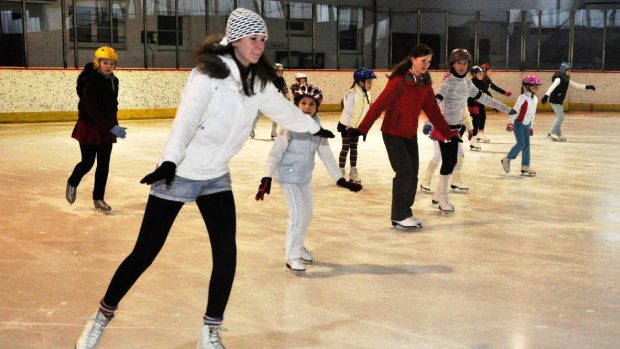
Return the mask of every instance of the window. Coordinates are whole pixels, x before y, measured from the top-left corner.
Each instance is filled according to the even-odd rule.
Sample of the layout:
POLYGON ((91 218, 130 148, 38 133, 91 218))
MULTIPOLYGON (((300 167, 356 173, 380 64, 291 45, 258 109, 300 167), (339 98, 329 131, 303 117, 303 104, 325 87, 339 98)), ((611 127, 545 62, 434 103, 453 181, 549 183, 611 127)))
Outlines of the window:
MULTIPOLYGON (((125 17, 121 8, 113 8, 112 30, 113 40, 110 40, 110 20, 108 8, 90 7, 81 6, 76 8, 77 37, 77 41, 81 43, 110 43, 111 41, 115 43, 125 43, 126 39, 125 35, 125 17)), ((75 32, 72 27, 72 21, 70 20, 69 32, 71 41, 74 41, 75 32)))
MULTIPOLYGON (((175 26, 175 16, 165 16, 159 15, 157 24, 158 38, 158 45, 167 45, 174 46, 176 45, 175 38, 176 27, 175 26)), ((178 41, 179 45, 182 46, 183 42, 183 17, 179 16, 178 19, 178 28, 179 26, 178 41)))

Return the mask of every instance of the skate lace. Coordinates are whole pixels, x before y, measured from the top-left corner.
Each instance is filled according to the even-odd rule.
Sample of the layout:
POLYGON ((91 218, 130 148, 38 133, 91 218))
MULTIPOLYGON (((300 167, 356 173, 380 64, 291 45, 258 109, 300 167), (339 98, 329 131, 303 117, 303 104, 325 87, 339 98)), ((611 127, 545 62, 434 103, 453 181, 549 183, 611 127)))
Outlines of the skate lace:
POLYGON ((104 330, 109 322, 109 320, 103 319, 97 316, 94 321, 93 325, 88 335, 87 340, 87 347, 90 348, 97 344, 99 340, 102 335, 104 330))
POLYGON ((211 327, 210 326, 208 335, 209 343, 215 346, 213 347, 215 348, 220 349, 224 349, 226 348, 222 345, 221 338, 221 333, 222 331, 226 331, 226 329, 219 326, 215 327, 211 327))

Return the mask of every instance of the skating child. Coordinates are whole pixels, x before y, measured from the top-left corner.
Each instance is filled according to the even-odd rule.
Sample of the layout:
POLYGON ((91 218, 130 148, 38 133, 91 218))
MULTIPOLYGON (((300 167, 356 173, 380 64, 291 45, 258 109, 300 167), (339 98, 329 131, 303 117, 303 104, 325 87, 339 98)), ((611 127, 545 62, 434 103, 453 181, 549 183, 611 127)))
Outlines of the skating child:
POLYGON ((510 161, 514 159, 521 153, 521 174, 528 176, 535 176, 536 172, 530 168, 530 138, 534 132, 534 122, 538 100, 536 93, 542 82, 536 75, 529 75, 522 79, 521 95, 518 98, 514 108, 519 114, 509 116, 508 123, 505 129, 509 132, 514 132, 516 143, 501 161, 502 167, 506 173, 510 173, 510 161))
MULTIPOLYGON (((308 227, 311 221, 313 208, 311 183, 315 154, 318 154, 336 184, 355 192, 361 190, 362 186, 356 183, 347 182, 340 172, 327 140, 310 134, 294 132, 282 129, 269 154, 266 166, 266 174, 261 180, 255 200, 263 200, 265 194, 269 194, 272 180, 274 176, 281 185, 287 200, 289 215, 286 239, 285 259, 287 270, 297 275, 304 273, 306 269, 305 265, 313 262, 313 255, 304 245, 308 227)), ((321 91, 312 85, 301 85, 294 93, 294 102, 303 112, 315 121, 318 125, 320 121, 316 114, 323 98, 321 91)))
POLYGON ((385 111, 385 114, 381 128, 382 135, 390 163, 395 174, 393 181, 391 207, 391 223, 394 228, 407 231, 415 230, 423 225, 420 219, 414 216, 412 208, 417 190, 419 163, 419 153, 417 139, 417 131, 419 116, 422 110, 435 126, 436 132, 440 133, 445 139, 450 139, 456 142, 461 141, 458 135, 458 130, 451 131, 437 104, 432 87, 432 82, 428 69, 430 65, 433 53, 432 49, 425 45, 421 44, 412 48, 410 55, 393 68, 386 86, 377 99, 371 106, 368 112, 358 127, 349 129, 349 135, 366 135, 373 124, 385 111))
MULTIPOLYGON (((479 142, 485 143, 489 143, 490 139, 484 133, 486 121, 486 110, 484 105, 472 99, 468 99, 468 106, 471 103, 473 114, 472 114, 474 126, 475 141, 474 146, 479 142)), ((492 97, 489 89, 492 89, 501 94, 510 97, 512 93, 504 90, 491 81, 492 69, 490 63, 484 63, 479 66, 483 73, 481 79, 477 77, 472 77, 472 80, 478 89, 489 96, 492 97)))
POLYGON ((564 118, 563 103, 565 99, 567 92, 569 86, 582 90, 587 89, 595 91, 595 85, 584 85, 571 80, 570 76, 571 68, 570 63, 564 62, 560 66, 560 70, 553 75, 552 80, 553 82, 541 100, 542 104, 549 102, 556 115, 556 117, 547 135, 552 141, 566 141, 566 137, 562 133, 561 128, 564 118))
MULTIPOLYGON (((239 8, 232 11, 227 21, 225 37, 217 36, 208 37, 199 48, 197 54, 197 66, 190 73, 159 165, 155 171, 145 176, 140 182, 152 185, 135 248, 117 269, 96 313, 87 323, 76 344, 76 349, 94 349, 114 315, 120 302, 142 274, 152 263, 163 246, 176 217, 185 203, 195 201, 200 211, 209 235, 213 264, 209 287, 208 298, 198 349, 223 349, 220 328, 232 288, 236 266, 236 214, 229 170, 229 161, 243 147, 258 109, 287 127, 297 132, 309 132, 322 137, 333 137, 332 133, 321 128, 319 124, 306 116, 281 96, 272 83, 275 73, 264 57, 267 28, 262 18, 250 10, 239 8)), ((127 347, 117 344, 110 347, 127 347)))
POLYGON ((350 165, 349 180, 357 183, 361 183, 361 179, 358 174, 357 167, 358 146, 359 136, 349 136, 348 129, 357 127, 367 112, 372 101, 370 93, 373 80, 377 78, 372 69, 362 67, 355 70, 353 77, 354 82, 350 89, 345 94, 343 101, 343 107, 337 128, 341 135, 342 139, 342 146, 339 157, 339 166, 341 174, 344 178, 347 156, 350 149, 350 165))
POLYGON ((296 83, 292 84, 290 89, 292 94, 298 89, 300 85, 303 85, 308 84, 308 79, 306 74, 302 72, 300 72, 295 75, 296 83))
POLYGON ((79 97, 78 110, 78 120, 71 135, 80 143, 81 160, 75 167, 67 182, 66 189, 66 199, 71 205, 76 201, 77 189, 84 175, 91 170, 96 158, 97 164, 95 174, 94 189, 92 194, 95 209, 106 212, 111 211, 111 206, 107 204, 104 198, 109 170, 110 158, 113 145, 117 141, 117 137, 125 138, 126 134, 125 128, 119 126, 117 118, 119 80, 113 73, 118 61, 118 56, 114 48, 103 46, 95 51, 93 61, 85 65, 77 80, 77 93, 79 97))
MULTIPOLYGON (((498 109, 507 113, 517 113, 507 106, 485 94, 476 87, 471 80, 465 78, 471 61, 471 54, 466 49, 456 49, 451 52, 448 60, 451 76, 444 80, 436 97, 440 102, 442 112, 451 129, 458 131, 462 126, 463 112, 469 97, 482 104, 498 109)), ((458 142, 447 140, 434 129, 433 136, 439 140, 442 162, 440 172, 441 176, 432 200, 432 204, 437 206, 443 212, 454 212, 454 207, 448 202, 448 188, 450 177, 457 163, 458 157, 458 142)))
MULTIPOLYGON (((277 89, 287 100, 289 99, 288 94, 288 88, 284 79, 283 76, 285 69, 283 64, 279 63, 275 63, 274 66, 276 76, 273 81, 274 85, 277 89)), ((274 121, 272 121, 271 136, 272 141, 277 135, 277 123, 274 121)), ((250 137, 253 139, 255 136, 255 132, 256 124, 258 120, 262 114, 259 113, 252 126, 252 130, 250 133, 250 137)))

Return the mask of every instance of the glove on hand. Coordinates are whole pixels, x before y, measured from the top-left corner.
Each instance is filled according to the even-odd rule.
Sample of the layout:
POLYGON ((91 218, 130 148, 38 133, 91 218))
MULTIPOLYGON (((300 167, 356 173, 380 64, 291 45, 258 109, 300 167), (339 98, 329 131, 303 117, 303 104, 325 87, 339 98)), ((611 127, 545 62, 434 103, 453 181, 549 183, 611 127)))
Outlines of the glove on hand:
POLYGON ((511 109, 508 114, 509 115, 513 115, 517 114, 517 111, 515 109, 511 109))
POLYGON ((471 140, 473 137, 473 130, 469 130, 467 131, 468 135, 468 140, 471 140))
POLYGON ((340 132, 346 132, 348 127, 343 124, 339 122, 337 126, 337 131, 340 132))
POLYGON ((547 103, 548 102, 548 98, 550 98, 546 95, 544 95, 541 100, 541 102, 543 105, 547 103))
POLYGON ((503 94, 506 96, 509 97, 513 94, 511 92, 507 91, 503 94))
POLYGON ((452 137, 448 140, 449 142, 454 141, 461 143, 464 141, 461 139, 459 130, 453 130, 452 133, 452 137))
POLYGON ((255 197, 255 201, 263 200, 265 194, 270 194, 270 191, 272 179, 271 177, 263 177, 260 184, 258 188, 258 191, 255 197))
POLYGON ((470 114, 470 115, 475 116, 479 116, 479 113, 480 111, 478 106, 468 106, 468 110, 470 114))
POLYGON ((124 127, 120 127, 119 125, 115 125, 110 131, 111 133, 120 138, 124 139, 126 136, 126 128, 124 127))
POLYGON ((514 125, 512 124, 507 124, 506 127, 506 131, 511 132, 514 130, 514 125))
POLYGON ((166 185, 170 185, 175 176, 176 168, 176 164, 169 161, 165 161, 153 172, 145 176, 140 182, 141 183, 151 184, 157 181, 165 180, 166 185))
POLYGON ((319 131, 313 134, 313 135, 318 136, 324 138, 333 138, 335 137, 333 133, 330 131, 321 127, 319 131))
POLYGON ((337 185, 344 188, 351 190, 349 191, 357 192, 361 190, 363 188, 361 184, 359 184, 352 182, 348 182, 343 178, 341 178, 337 181, 337 185))
POLYGON ((423 126, 422 130, 423 134, 428 135, 432 132, 432 130, 433 126, 431 124, 427 123, 423 126))
POLYGON ((365 140, 366 142, 366 134, 364 134, 356 128, 350 128, 348 129, 347 129, 349 137, 352 138, 362 136, 364 142, 365 140))
POLYGON ((586 87, 584 88, 589 89, 595 91, 595 86, 593 85, 586 85, 586 87))
POLYGON ((531 127, 529 132, 530 136, 533 136, 534 134, 534 129, 532 128, 531 127))

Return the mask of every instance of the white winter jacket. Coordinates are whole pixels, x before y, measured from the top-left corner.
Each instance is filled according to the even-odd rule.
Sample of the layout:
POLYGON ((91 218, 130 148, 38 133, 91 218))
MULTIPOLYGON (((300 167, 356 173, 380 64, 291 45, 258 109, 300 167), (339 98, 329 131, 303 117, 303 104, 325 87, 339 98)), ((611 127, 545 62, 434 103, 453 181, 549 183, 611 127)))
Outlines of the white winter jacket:
POLYGON ((191 72, 184 88, 179 106, 160 162, 171 161, 177 165, 176 175, 195 180, 205 180, 219 177, 229 172, 228 164, 231 158, 237 153, 248 138, 254 121, 259 110, 284 127, 293 131, 315 133, 320 130, 320 126, 282 96, 270 81, 262 92, 258 78, 253 91, 259 91, 250 98, 243 93, 239 69, 230 55, 220 55, 219 57, 228 67, 231 73, 224 79, 213 78, 195 68, 191 72))

